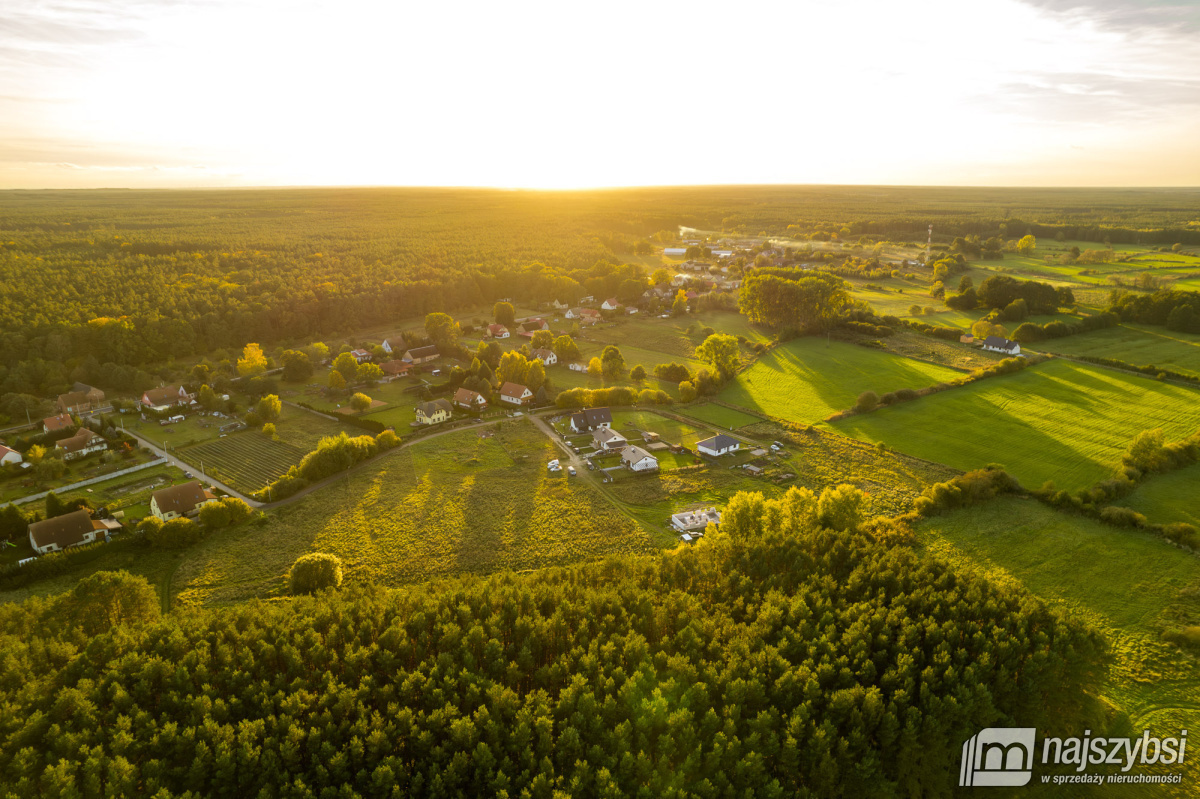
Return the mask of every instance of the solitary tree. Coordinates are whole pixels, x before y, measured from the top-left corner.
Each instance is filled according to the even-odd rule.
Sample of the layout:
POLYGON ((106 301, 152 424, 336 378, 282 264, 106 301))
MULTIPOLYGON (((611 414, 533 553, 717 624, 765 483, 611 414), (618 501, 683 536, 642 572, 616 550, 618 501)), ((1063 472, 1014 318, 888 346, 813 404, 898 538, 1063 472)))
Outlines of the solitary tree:
POLYGON ((260 418, 265 421, 275 421, 280 415, 282 408, 281 400, 277 395, 269 394, 260 399, 256 409, 260 418))
POLYGON ((340 353, 334 360, 333 365, 333 370, 341 374, 344 379, 347 383, 353 381, 356 377, 358 366, 358 362, 353 355, 348 352, 340 353))
POLYGON ((429 337, 436 343, 440 345, 451 346, 456 342, 460 331, 458 323, 451 317, 445 313, 435 312, 427 315, 425 319, 425 329, 429 337))
POLYGON ((287 350, 282 353, 283 375, 284 379, 289 381, 298 382, 306 380, 312 376, 314 369, 310 357, 307 353, 296 350, 287 350))
POLYGON ((358 365, 356 372, 356 379, 360 382, 374 384, 384 377, 383 369, 375 363, 366 362, 358 365))
POLYGON ((601 357, 601 365, 603 378, 610 381, 619 380, 627 371, 624 359, 618 347, 611 345, 607 345, 603 351, 601 357))
POLYGON ((713 366, 723 378, 727 379, 734 374, 739 363, 739 350, 737 338, 732 335, 719 333, 715 333, 708 336, 696 350, 696 356, 713 366))
POLYGON ((1026 235, 1019 240, 1017 244, 1017 251, 1024 255, 1028 255, 1034 252, 1036 248, 1036 238, 1032 235, 1026 235))
POLYGON ((341 585, 343 578, 343 568, 341 560, 337 556, 327 553, 311 553, 302 556, 296 560, 289 574, 289 585, 292 594, 308 594, 327 588, 336 588, 341 585))
POLYGON ((679 317, 687 314, 687 297, 686 292, 680 289, 676 294, 672 304, 671 313, 673 317, 679 317))
POLYGON ((353 394, 349 401, 349 405, 353 410, 361 412, 366 410, 371 407, 372 401, 370 397, 360 392, 353 394))
POLYGON ((345 389, 347 384, 345 378, 342 373, 336 370, 332 370, 329 376, 328 383, 328 387, 336 391, 340 391, 345 389))
POLYGON ((502 325, 509 326, 515 324, 515 310, 513 305, 508 302, 496 302, 493 311, 495 322, 502 325))
POLYGON ((242 357, 237 361, 237 372, 243 376, 253 376, 264 373, 267 368, 267 360, 260 346, 256 343, 250 343, 245 346, 242 357))
POLYGON ((582 356, 578 347, 571 336, 563 334, 555 339, 553 345, 553 350, 559 362, 567 362, 577 360, 582 356))

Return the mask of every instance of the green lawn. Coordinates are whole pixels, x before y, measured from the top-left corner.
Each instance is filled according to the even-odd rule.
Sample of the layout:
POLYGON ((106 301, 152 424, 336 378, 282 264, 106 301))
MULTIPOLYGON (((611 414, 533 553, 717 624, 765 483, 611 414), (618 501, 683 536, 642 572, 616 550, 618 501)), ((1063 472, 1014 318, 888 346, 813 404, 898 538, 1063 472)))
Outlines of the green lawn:
POLYGON ((637 431, 657 433, 663 442, 671 444, 681 444, 692 449, 696 442, 709 438, 713 434, 708 430, 699 426, 692 426, 679 421, 661 416, 650 411, 634 410, 613 410, 613 428, 627 437, 637 437, 637 431))
POLYGON ((744 372, 718 395, 720 400, 750 411, 801 423, 816 423, 832 414, 851 407, 862 392, 873 390, 879 395, 902 388, 918 388, 959 377, 961 373, 945 367, 889 354, 874 349, 818 337, 796 339, 773 350, 744 372))
POLYGON ((680 414, 715 426, 723 430, 734 429, 762 421, 760 417, 754 416, 744 412, 712 403, 705 403, 678 409, 680 414))
POLYGON ((1114 504, 1129 507, 1147 516, 1150 521, 1158 523, 1186 522, 1200 527, 1200 463, 1179 470, 1150 476, 1128 497, 1118 500, 1114 504))
POLYGON ((1071 355, 1117 359, 1136 365, 1153 365, 1179 372, 1200 376, 1200 335, 1175 332, 1159 327, 1124 324, 1116 327, 1037 343, 1032 347, 1036 350, 1071 355))
POLYGON ((838 432, 871 442, 881 441, 903 452, 966 470, 994 462, 1002 464, 1025 485, 1036 488, 1051 479, 1061 488, 1074 490, 1108 477, 1137 432, 1161 426, 1169 439, 1184 437, 1200 427, 1200 392, 1120 372, 1056 359, 1017 374, 991 378, 867 414, 852 416, 831 424, 838 432))
MULTIPOLYGON (((961 568, 978 569, 1000 580, 1016 579, 1036 595, 1077 615, 1105 634, 1115 655, 1104 697, 1129 716, 1130 732, 1195 729, 1200 722, 1200 666, 1194 654, 1184 652, 1160 640, 1162 630, 1200 624, 1200 560, 1147 533, 1111 527, 1089 519, 1058 512, 1032 500, 1001 499, 922 522, 917 531, 925 547, 961 568)), ((1157 789, 1144 794, 1133 791, 1127 795, 1190 797, 1195 790, 1196 760, 1189 758, 1184 784, 1171 792, 1157 789)), ((1100 795, 1126 796, 1126 786, 1100 795)))

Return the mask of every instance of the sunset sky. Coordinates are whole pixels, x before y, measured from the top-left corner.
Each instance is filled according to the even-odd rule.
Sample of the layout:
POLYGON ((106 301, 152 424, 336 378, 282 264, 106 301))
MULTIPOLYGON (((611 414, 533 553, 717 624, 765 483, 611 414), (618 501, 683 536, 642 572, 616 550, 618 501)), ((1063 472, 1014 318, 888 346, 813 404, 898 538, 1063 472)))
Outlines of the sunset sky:
POLYGON ((559 187, 736 183, 821 183, 1200 186, 1200 3, 980 0, 735 2, 471 3, 125 0, 0 0, 0 188, 309 185, 447 185, 559 187))

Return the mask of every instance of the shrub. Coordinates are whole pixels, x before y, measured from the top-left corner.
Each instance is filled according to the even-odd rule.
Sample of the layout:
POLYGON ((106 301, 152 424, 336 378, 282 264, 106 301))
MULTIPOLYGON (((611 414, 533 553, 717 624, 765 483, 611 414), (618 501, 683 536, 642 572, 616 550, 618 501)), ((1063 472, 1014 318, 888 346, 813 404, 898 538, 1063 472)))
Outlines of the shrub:
POLYGON ((356 392, 349 400, 349 405, 353 410, 361 412, 371 408, 372 401, 370 397, 360 392, 356 392))
POLYGON ((116 571, 101 571, 91 575, 77 583, 72 591, 58 600, 55 609, 56 613, 90 636, 101 635, 117 625, 153 622, 160 616, 161 606, 157 593, 144 577, 135 576, 124 570, 116 571))
POLYGON ((1146 516, 1136 512, 1129 508, 1121 507, 1107 507, 1100 511, 1100 519, 1106 523, 1122 527, 1143 527, 1146 523, 1146 516))
POLYGON ((874 391, 866 391, 859 395, 855 405, 855 409, 861 412, 867 412, 872 411, 878 407, 879 403, 879 397, 874 391))
POLYGON ((311 553, 302 556, 295 561, 289 573, 289 586, 292 594, 310 594, 328 588, 339 588, 343 579, 343 569, 341 560, 337 556, 326 553, 311 553))
POLYGON ((386 430, 378 434, 375 439, 377 447, 381 451, 394 448, 401 443, 399 438, 393 430, 386 430))
POLYGON ((180 517, 168 521, 146 530, 146 536, 149 543, 156 548, 184 548, 202 539, 205 531, 191 519, 180 517))

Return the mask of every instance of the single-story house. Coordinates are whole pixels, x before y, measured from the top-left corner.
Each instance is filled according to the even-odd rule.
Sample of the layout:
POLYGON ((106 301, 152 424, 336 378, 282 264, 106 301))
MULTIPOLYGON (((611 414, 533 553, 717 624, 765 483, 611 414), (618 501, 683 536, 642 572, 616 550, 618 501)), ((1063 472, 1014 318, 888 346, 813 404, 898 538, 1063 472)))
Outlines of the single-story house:
POLYGON ((370 361, 372 357, 371 353, 368 350, 356 349, 349 352, 355 359, 357 363, 362 364, 370 361))
POLYGON ((387 382, 406 375, 412 367, 410 364, 398 359, 394 359, 380 364, 380 368, 384 373, 384 380, 387 382))
POLYGON ((447 421, 452 417, 453 407, 449 401, 443 398, 419 403, 416 406, 416 419, 419 423, 427 425, 437 424, 447 421))
POLYGON ((30 524, 28 529, 31 546, 39 555, 93 542, 104 537, 111 530, 120 529, 121 525, 114 521, 93 520, 86 508, 77 511, 30 524))
POLYGON ((89 412, 102 406, 105 399, 105 393, 100 389, 78 384, 80 388, 58 396, 56 403, 59 413, 74 414, 89 412))
POLYGON ((628 446, 623 451, 621 456, 623 465, 632 471, 639 472, 658 469, 658 462, 656 458, 648 452, 637 446, 628 446))
POLYGON ((492 324, 488 326, 488 333, 492 338, 501 339, 509 338, 512 335, 506 326, 499 324, 492 324))
POLYGON ((55 449, 61 453, 64 460, 73 460, 84 457, 89 454, 102 451, 107 449, 107 441, 101 436, 87 428, 81 428, 74 436, 56 442, 55 449))
POLYGON ((459 388, 454 395, 454 404, 462 408, 473 411, 481 411, 487 408, 488 404, 485 398, 480 394, 474 391, 464 388, 459 388))
POLYGON ((675 514, 671 516, 671 524, 677 531, 684 532, 698 530, 703 531, 709 522, 720 524, 721 514, 714 506, 702 509, 675 514))
POLYGON ((618 299, 614 297, 605 300, 601 305, 602 310, 616 310, 622 306, 618 299))
POLYGON ((409 350, 404 353, 402 360, 411 365, 419 365, 436 359, 441 356, 436 345, 429 345, 424 347, 414 348, 409 350))
POLYGON ((75 422, 69 414, 63 413, 56 416, 43 419, 43 432, 46 433, 56 432, 75 427, 75 422))
POLYGON ((613 421, 610 408, 605 407, 583 409, 571 416, 570 427, 575 433, 590 432, 603 427, 611 427, 613 421))
POLYGON ((544 366, 551 366, 557 364, 557 357, 552 350, 545 348, 540 348, 532 351, 531 356, 534 359, 540 359, 544 366))
POLYGON ((195 398, 193 394, 188 393, 182 385, 171 385, 145 391, 140 401, 145 406, 160 411, 176 405, 188 405, 195 398))
POLYGON ((1000 352, 1010 355, 1019 355, 1021 351, 1020 345, 1016 342, 1001 337, 993 336, 987 336, 983 342, 982 349, 991 351, 1000 352))
POLYGON ((519 326, 522 334, 531 334, 534 332, 550 329, 549 323, 541 318, 535 317, 524 320, 519 326))
POLYGON ((0 445, 0 466, 11 464, 20 464, 24 459, 20 453, 1 444, 0 445))
POLYGON ((621 434, 609 427, 598 427, 593 433, 593 440, 596 447, 601 450, 606 451, 618 450, 623 448, 627 445, 627 441, 621 434))
POLYGON ((534 396, 532 391, 525 386, 506 381, 502 386, 500 392, 502 402, 512 405, 522 406, 528 403, 534 396))
POLYGON ((696 448, 700 453, 716 457, 735 452, 739 449, 740 445, 739 441, 727 435, 721 434, 697 443, 696 448))
POLYGON ((565 317, 569 319, 584 320, 591 319, 596 320, 602 317, 600 312, 595 309, 578 307, 570 310, 566 312, 565 317))
POLYGON ((568 370, 586 373, 589 365, 583 361, 573 361, 568 364, 568 370))
POLYGON ((667 256, 686 256, 687 248, 672 247, 663 249, 663 254, 667 256))
POLYGON ((150 510, 155 517, 163 521, 168 521, 174 518, 196 516, 204 505, 218 500, 214 494, 204 489, 198 481, 192 481, 162 489, 152 494, 150 510))

